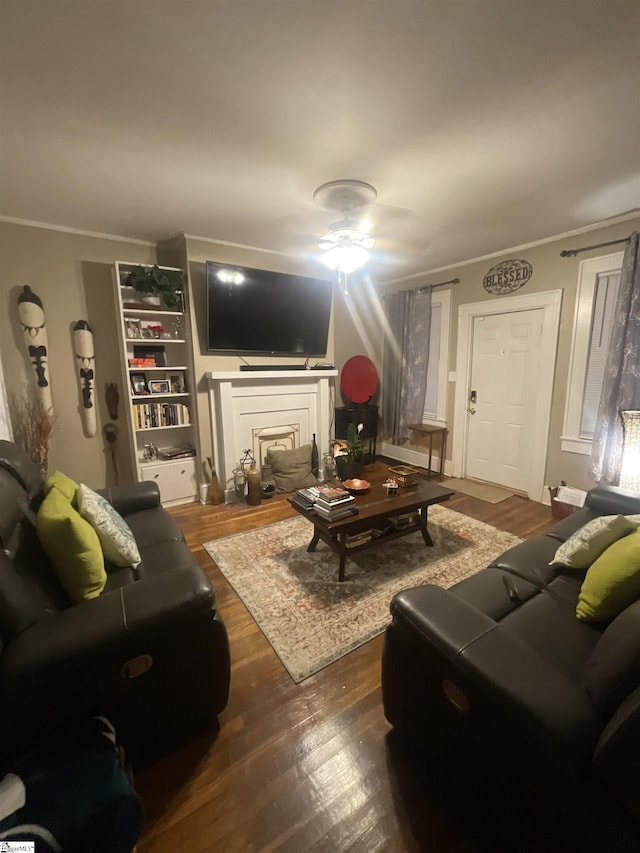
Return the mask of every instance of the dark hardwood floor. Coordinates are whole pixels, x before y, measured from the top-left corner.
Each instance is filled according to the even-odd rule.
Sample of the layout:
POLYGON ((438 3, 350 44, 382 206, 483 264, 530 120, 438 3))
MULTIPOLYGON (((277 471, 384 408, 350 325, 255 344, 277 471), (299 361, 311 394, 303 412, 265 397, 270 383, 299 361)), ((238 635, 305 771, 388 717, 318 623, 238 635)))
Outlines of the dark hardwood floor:
MULTIPOLYGON (((245 608, 201 546, 207 541, 291 517, 295 514, 283 496, 277 496, 258 507, 189 505, 172 510, 200 566, 210 575, 216 589, 218 605, 229 631, 232 661, 230 698, 216 734, 206 736, 136 774, 135 784, 144 804, 146 819, 138 853, 197 853, 201 851, 328 851, 447 851, 451 853, 498 850, 501 840, 489 815, 468 814, 461 799, 430 783, 418 759, 397 747, 382 712, 380 689, 380 661, 382 637, 378 637, 296 686, 245 608)), ((541 533, 552 524, 550 508, 516 496, 494 505, 458 494, 446 506, 525 538, 541 533)))

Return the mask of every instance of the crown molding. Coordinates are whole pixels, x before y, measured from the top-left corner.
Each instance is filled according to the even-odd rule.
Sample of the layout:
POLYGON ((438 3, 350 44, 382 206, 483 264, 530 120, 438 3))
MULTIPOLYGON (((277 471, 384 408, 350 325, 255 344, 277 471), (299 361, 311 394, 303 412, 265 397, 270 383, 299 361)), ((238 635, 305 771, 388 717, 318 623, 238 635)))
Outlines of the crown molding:
POLYGON ((0 215, 0 222, 50 230, 94 238, 128 243, 133 244, 154 247, 158 246, 156 242, 149 241, 101 232, 95 232, 47 223, 0 215))
POLYGON ((181 235, 186 239, 196 240, 210 244, 242 249, 290 258, 294 256, 290 252, 286 252, 245 244, 200 236, 187 233, 181 235))
POLYGON ((464 266, 496 258, 509 253, 518 252, 577 236, 634 219, 640 219, 640 208, 592 224, 527 243, 503 249, 484 255, 464 260, 439 267, 430 269, 399 278, 391 279, 380 282, 380 287, 414 280, 430 275, 452 270, 464 266))

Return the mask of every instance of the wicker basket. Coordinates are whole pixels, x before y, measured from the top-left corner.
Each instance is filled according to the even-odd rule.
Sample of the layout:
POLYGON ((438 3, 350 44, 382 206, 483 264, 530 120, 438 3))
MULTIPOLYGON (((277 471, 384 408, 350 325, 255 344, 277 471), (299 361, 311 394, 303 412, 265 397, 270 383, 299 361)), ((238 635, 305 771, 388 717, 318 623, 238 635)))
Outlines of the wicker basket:
POLYGON ((558 519, 563 519, 574 513, 580 509, 579 507, 556 500, 558 491, 558 487, 548 487, 551 499, 551 507, 552 517, 558 519))

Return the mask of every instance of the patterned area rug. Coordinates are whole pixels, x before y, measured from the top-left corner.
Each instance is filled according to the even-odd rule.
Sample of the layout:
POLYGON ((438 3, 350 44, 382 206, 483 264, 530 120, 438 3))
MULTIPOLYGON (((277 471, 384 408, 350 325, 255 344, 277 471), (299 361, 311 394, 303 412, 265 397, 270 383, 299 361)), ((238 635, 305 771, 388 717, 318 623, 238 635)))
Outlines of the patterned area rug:
POLYGON ((490 561, 521 540, 515 536, 436 504, 429 508, 429 529, 435 547, 426 547, 419 532, 347 557, 345 582, 337 582, 338 556, 321 541, 313 554, 305 551, 312 537, 312 525, 300 517, 206 543, 204 547, 246 606, 295 682, 299 682, 381 633, 390 620, 389 606, 392 596, 400 590, 427 583, 435 584, 446 588, 484 568, 490 561))

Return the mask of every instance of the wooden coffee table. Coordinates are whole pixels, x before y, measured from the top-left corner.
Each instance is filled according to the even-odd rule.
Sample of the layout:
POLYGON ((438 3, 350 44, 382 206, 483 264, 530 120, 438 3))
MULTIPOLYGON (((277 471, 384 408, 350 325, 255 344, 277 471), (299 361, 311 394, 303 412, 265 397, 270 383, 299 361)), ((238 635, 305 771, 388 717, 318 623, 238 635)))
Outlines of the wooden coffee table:
POLYGON ((313 524, 314 534, 306 551, 313 552, 321 539, 339 555, 338 581, 342 582, 345 578, 345 563, 347 555, 377 546, 419 530, 427 546, 434 546, 427 528, 427 512, 430 505, 447 501, 455 492, 420 478, 414 486, 400 487, 397 494, 388 496, 382 484, 373 484, 366 494, 354 496, 359 513, 333 522, 326 521, 312 510, 305 510, 289 499, 292 507, 313 524), (399 529, 390 529, 389 517, 420 510, 418 522, 399 529), (346 544, 350 536, 371 529, 385 532, 361 544, 350 547, 346 544))

